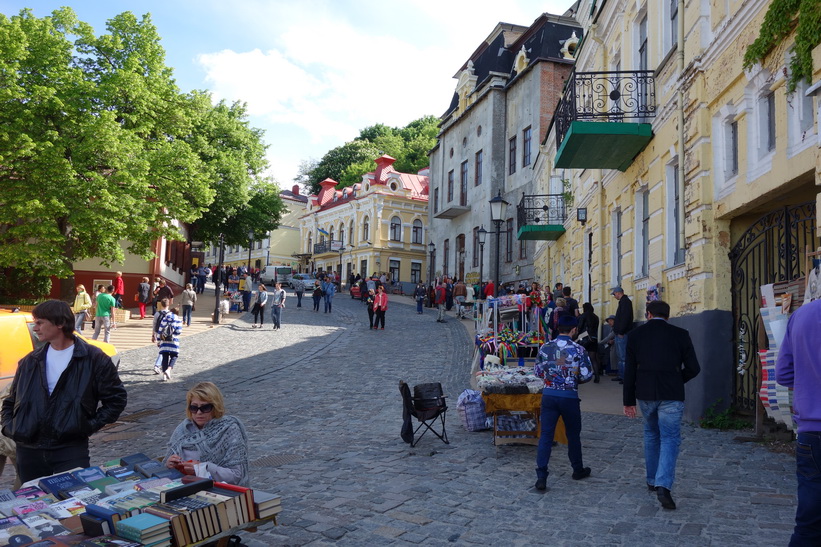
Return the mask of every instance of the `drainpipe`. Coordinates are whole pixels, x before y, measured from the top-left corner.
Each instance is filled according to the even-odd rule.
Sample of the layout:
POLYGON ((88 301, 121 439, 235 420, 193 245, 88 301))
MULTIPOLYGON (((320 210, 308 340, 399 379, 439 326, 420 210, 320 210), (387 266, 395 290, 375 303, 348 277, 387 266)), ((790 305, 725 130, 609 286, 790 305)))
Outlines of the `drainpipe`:
POLYGON ((685 0, 678 0, 678 35, 677 52, 680 83, 678 91, 678 118, 679 131, 678 154, 679 158, 678 165, 678 170, 679 174, 678 178, 680 190, 680 205, 678 213, 679 217, 678 221, 679 227, 678 239, 683 249, 685 241, 684 224, 684 220, 685 216, 684 212, 685 206, 684 194, 685 178, 685 158, 684 99, 683 81, 685 66, 684 43, 684 32, 685 30, 684 19, 685 0))
MULTIPOLYGON (((603 227, 607 225, 605 211, 605 191, 603 187, 603 170, 597 169, 597 176, 599 188, 597 198, 597 207, 599 215, 599 223, 600 229, 596 230, 598 262, 599 263, 598 284, 599 301, 604 305, 607 297, 607 282, 605 276, 605 258, 603 253, 604 243, 604 232, 603 227)), ((601 51, 601 55, 602 71, 606 70, 607 64, 607 51, 601 38, 597 36, 598 23, 594 22, 586 36, 589 37, 598 44, 601 51)), ((599 325, 598 339, 601 340, 602 336, 603 320, 599 325)), ((591 14, 595 7, 595 1, 591 9, 591 14)), ((594 20, 597 21, 601 10, 594 20)))

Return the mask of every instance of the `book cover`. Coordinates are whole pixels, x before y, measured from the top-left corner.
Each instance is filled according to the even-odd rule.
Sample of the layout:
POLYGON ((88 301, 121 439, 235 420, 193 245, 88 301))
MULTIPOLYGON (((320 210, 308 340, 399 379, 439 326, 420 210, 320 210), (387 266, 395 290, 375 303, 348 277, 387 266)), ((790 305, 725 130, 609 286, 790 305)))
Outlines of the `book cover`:
POLYGON ((61 541, 55 537, 49 538, 41 539, 32 543, 28 543, 26 547, 56 547, 69 546, 72 544, 61 541))
POLYGON ((210 487, 214 486, 214 480, 200 478, 198 479, 175 488, 164 490, 160 493, 160 501, 165 502, 171 501, 185 497, 210 487))
POLYGON ((7 518, 0 519, 0 544, 4 545, 8 544, 11 537, 17 535, 21 536, 21 542, 25 536, 29 539, 24 543, 18 543, 20 545, 33 542, 37 537, 35 533, 31 531, 19 517, 9 517, 7 518))
POLYGON ((236 513, 233 509, 228 507, 226 501, 217 499, 213 496, 208 495, 204 490, 193 495, 193 497, 202 499, 207 502, 211 503, 210 511, 215 525, 219 532, 230 529, 239 524, 236 518, 236 513))
POLYGON ((105 497, 105 494, 94 488, 87 487, 82 489, 73 491, 73 497, 79 499, 86 505, 90 503, 97 503, 101 499, 105 497))
POLYGON ((36 500, 24 498, 17 498, 4 502, 0 502, 0 514, 6 517, 12 517, 16 515, 13 509, 19 506, 26 505, 36 500))
POLYGON ((45 511, 55 518, 60 519, 67 518, 81 513, 85 511, 85 504, 80 500, 76 498, 70 498, 65 500, 59 501, 51 504, 46 507, 45 511))
POLYGON ((105 473, 98 465, 90 467, 75 471, 71 473, 75 478, 81 481, 86 483, 106 477, 105 473))
POLYGON ((34 499, 46 495, 46 492, 40 488, 36 486, 30 486, 28 487, 24 487, 14 491, 13 493, 15 498, 19 498, 34 499))
POLYGON ((108 476, 103 477, 105 478, 98 479, 88 482, 88 485, 98 490, 102 493, 105 493, 106 486, 119 482, 116 478, 108 476))
POLYGON ((112 532, 109 522, 103 518, 95 516, 87 512, 80 515, 82 525, 83 533, 89 536, 94 537, 109 534, 112 532))
POLYGON ((148 456, 142 453, 136 453, 126 456, 122 457, 120 461, 120 465, 127 468, 133 470, 135 465, 139 463, 151 460, 148 456))
POLYGON ((4 501, 8 501, 12 500, 16 497, 14 492, 12 490, 8 489, 0 489, 0 502, 4 501))
POLYGON ((163 478, 168 478, 174 480, 179 479, 183 476, 181 472, 176 469, 169 469, 167 468, 163 470, 152 474, 152 477, 163 478))
POLYGON ((145 513, 152 514, 165 519, 170 523, 172 535, 176 545, 186 545, 193 542, 185 519, 185 513, 164 504, 155 504, 144 509, 145 513))
POLYGON ((19 516, 28 515, 26 514, 42 511, 48 508, 50 506, 45 502, 41 500, 31 502, 24 505, 17 506, 12 509, 15 515, 19 516))
POLYGON ((135 490, 141 491, 144 490, 149 490, 153 488, 161 486, 170 482, 172 482, 170 478, 148 478, 141 481, 137 481, 134 486, 135 490))
POLYGON ((110 496, 125 492, 135 491, 135 486, 137 481, 129 480, 120 482, 118 481, 105 486, 104 492, 106 496, 110 496))
POLYGON ((216 503, 221 520, 225 517, 230 527, 238 526, 241 522, 240 515, 235 498, 217 493, 212 491, 212 489, 208 489, 200 492, 195 495, 202 496, 209 499, 213 499, 216 503))
POLYGON ((143 543, 132 541, 130 541, 115 535, 108 534, 108 535, 101 536, 83 541, 78 545, 81 547, 142 547, 143 543))
POLYGON ((154 473, 160 472, 168 468, 160 462, 155 460, 149 460, 145 461, 136 463, 133 467, 134 471, 147 478, 152 476, 153 472, 154 473))
POLYGON ((253 494, 254 504, 255 510, 263 509, 281 504, 281 495, 254 489, 253 494))
POLYGON ((73 486, 80 486, 85 484, 81 481, 77 480, 71 473, 67 472, 43 478, 38 482, 38 486, 47 493, 58 495, 61 490, 65 490, 70 488, 73 486))
POLYGON ((86 506, 86 512, 91 515, 106 520, 112 532, 115 528, 115 524, 125 516, 113 509, 96 504, 90 504, 86 506))
POLYGON ((256 519, 253 504, 253 491, 249 488, 239 486, 220 482, 215 482, 215 486, 228 490, 234 491, 243 494, 241 501, 245 518, 244 522, 250 522, 256 519))
POLYGON ((170 535, 170 525, 169 521, 159 516, 148 513, 141 513, 134 516, 122 520, 115 525, 117 533, 126 537, 140 541, 146 538, 150 538, 156 535, 170 535))
POLYGON ((58 520, 44 513, 24 516, 22 520, 29 528, 37 534, 38 538, 43 539, 47 537, 54 536, 67 535, 71 533, 69 529, 61 524, 58 520))

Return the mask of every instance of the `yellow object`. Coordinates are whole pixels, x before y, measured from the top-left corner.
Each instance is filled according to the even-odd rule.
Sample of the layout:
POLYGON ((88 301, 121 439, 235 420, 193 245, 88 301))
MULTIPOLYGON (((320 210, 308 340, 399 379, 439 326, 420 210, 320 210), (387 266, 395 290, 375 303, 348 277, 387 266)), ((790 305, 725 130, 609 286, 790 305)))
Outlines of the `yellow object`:
MULTIPOLYGON (((0 389, 6 386, 13 378, 19 361, 26 355, 42 345, 33 332, 34 319, 30 313, 20 312, 14 312, 0 309, 0 389)), ((96 340, 87 339, 75 330, 75 336, 80 336, 88 343, 100 348, 114 361, 115 365, 119 365, 119 358, 115 347, 111 344, 96 340)))

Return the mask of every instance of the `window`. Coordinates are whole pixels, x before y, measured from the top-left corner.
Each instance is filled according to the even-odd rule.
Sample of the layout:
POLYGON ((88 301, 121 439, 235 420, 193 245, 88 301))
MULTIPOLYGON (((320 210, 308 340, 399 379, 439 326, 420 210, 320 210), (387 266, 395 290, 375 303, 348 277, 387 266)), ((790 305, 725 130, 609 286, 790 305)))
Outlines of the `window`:
POLYGON ((640 276, 645 277, 649 276, 649 244, 650 246, 649 227, 650 216, 649 207, 649 189, 639 193, 638 197, 637 212, 639 217, 641 229, 639 245, 640 243, 639 272, 640 276))
POLYGON ((737 174, 739 165, 738 140, 738 121, 733 121, 727 125, 728 135, 728 142, 727 175, 732 176, 737 174))
POLYGON ((775 125, 775 97, 774 93, 770 93, 764 98, 765 104, 764 112, 766 119, 765 118, 766 130, 764 134, 766 139, 765 143, 767 152, 775 149, 776 144, 775 125))
POLYGON ((345 232, 344 225, 340 223, 339 232, 339 241, 340 241, 343 246, 345 242, 345 232))
POLYGON ((354 224, 352 220, 349 225, 349 229, 348 233, 350 234, 350 243, 352 246, 355 242, 355 237, 354 224))
POLYGON ((474 226, 473 231, 473 243, 472 266, 477 268, 479 265, 479 255, 480 251, 478 239, 479 228, 474 226))
POLYGON ((364 217, 362 234, 362 240, 366 242, 368 242, 369 238, 369 217, 365 216, 367 217, 364 217))
POLYGON ((443 269, 442 271, 444 276, 448 276, 449 256, 449 239, 445 239, 443 245, 443 269))
POLYGON ((506 228, 507 230, 505 235, 506 241, 506 246, 505 261, 509 263, 513 261, 513 218, 506 220, 506 228))
POLYGON ((390 226, 390 240, 395 241, 401 241, 401 220, 398 216, 391 217, 390 226))
POLYGON ((516 138, 514 135, 509 141, 509 174, 514 174, 516 171, 516 161, 517 145, 516 138))
POLYGON ((411 265, 411 274, 410 272, 411 277, 410 281, 413 283, 417 283, 422 280, 421 273, 421 263, 413 262, 411 265))
POLYGON ((621 283, 622 275, 622 266, 621 262, 622 254, 622 213, 620 210, 614 213, 614 220, 613 224, 614 228, 614 249, 613 258, 614 270, 613 285, 618 285, 621 283))
POLYGON ((670 0, 670 34, 671 38, 670 47, 676 47, 678 39, 678 8, 679 0, 670 0))
POLYGON ((669 235, 667 249, 667 259, 668 265, 672 266, 680 264, 684 262, 684 251, 682 243, 681 209, 682 205, 679 172, 677 163, 673 163, 667 166, 667 207, 670 212, 668 216, 667 228, 669 235))
POLYGON ((307 241, 307 251, 309 254, 313 254, 313 247, 312 240, 312 236, 309 234, 307 241))
POLYGON ((532 131, 531 127, 527 127, 527 128, 523 130, 522 164, 523 167, 530 165, 531 161, 531 143, 532 131))
POLYGON ((334 228, 332 227, 330 227, 330 232, 329 239, 332 243, 334 240, 334 228))
POLYGON ((262 248, 262 240, 258 240, 260 241, 257 241, 257 248, 258 250, 262 248))
POLYGON ((460 174, 460 206, 467 206, 468 176, 468 162, 464 161, 461 165, 460 174))
POLYGON ((519 259, 526 259, 527 257, 527 240, 519 240, 519 259))
POLYGON ((438 212, 439 194, 439 189, 438 187, 434 189, 433 208, 434 215, 438 212))
POLYGON ((452 170, 448 173, 447 194, 447 199, 448 203, 453 202, 454 188, 454 171, 452 170))
POLYGON ((477 186, 482 185, 483 154, 483 151, 479 149, 475 156, 475 170, 474 185, 477 186))
POLYGON ((400 267, 400 260, 389 260, 389 267, 390 279, 394 282, 399 281, 400 267))
POLYGON ((417 219, 413 221, 412 230, 412 243, 417 244, 423 244, 423 225, 421 220, 417 219))

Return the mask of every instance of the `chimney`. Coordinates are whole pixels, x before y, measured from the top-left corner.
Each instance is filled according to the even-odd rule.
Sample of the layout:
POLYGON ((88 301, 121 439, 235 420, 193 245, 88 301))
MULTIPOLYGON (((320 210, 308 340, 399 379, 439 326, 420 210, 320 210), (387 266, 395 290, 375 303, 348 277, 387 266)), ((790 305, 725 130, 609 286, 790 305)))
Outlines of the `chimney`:
POLYGON ((300 189, 299 185, 294 184, 292 188, 292 193, 295 195, 300 195, 300 189))

